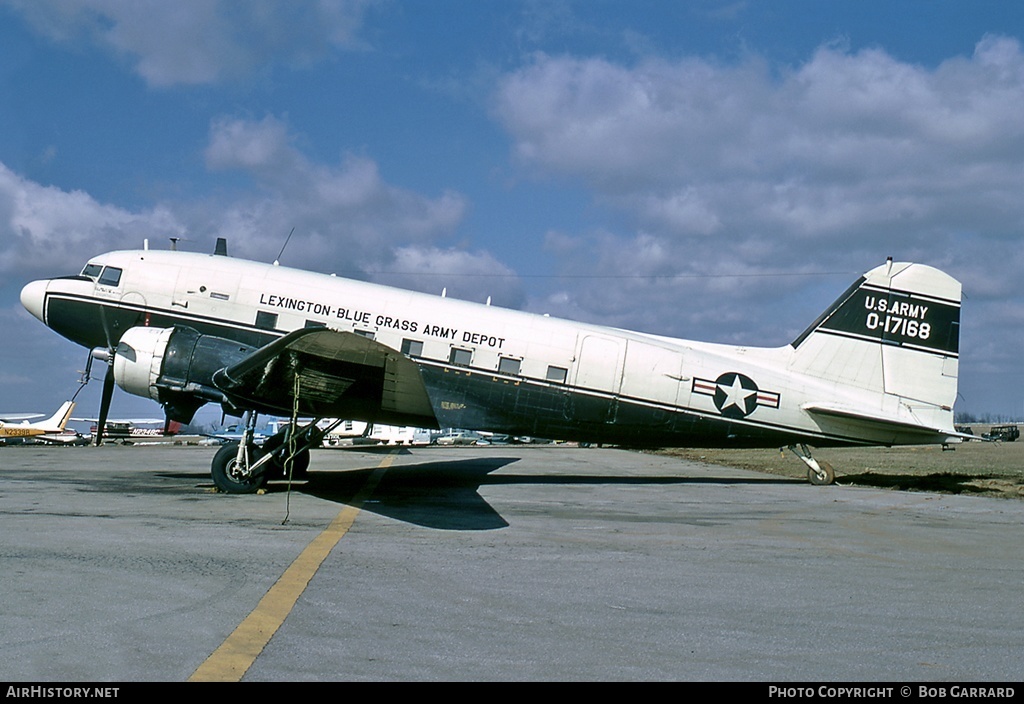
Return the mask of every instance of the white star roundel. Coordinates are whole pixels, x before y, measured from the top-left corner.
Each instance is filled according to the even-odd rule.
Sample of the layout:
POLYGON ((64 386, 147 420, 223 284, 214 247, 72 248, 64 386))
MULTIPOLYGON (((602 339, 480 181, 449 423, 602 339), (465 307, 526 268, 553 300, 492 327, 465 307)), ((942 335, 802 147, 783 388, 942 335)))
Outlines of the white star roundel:
POLYGON ((734 418, 742 418, 746 416, 756 407, 758 388, 755 382, 747 376, 737 373, 732 372, 721 375, 716 381, 716 390, 714 396, 714 404, 724 416, 734 418))
POLYGON ((780 395, 775 392, 762 391, 750 377, 736 372, 722 373, 715 381, 704 379, 694 379, 693 391, 699 394, 711 396, 715 406, 723 417, 738 419, 746 417, 759 406, 779 407, 780 395))

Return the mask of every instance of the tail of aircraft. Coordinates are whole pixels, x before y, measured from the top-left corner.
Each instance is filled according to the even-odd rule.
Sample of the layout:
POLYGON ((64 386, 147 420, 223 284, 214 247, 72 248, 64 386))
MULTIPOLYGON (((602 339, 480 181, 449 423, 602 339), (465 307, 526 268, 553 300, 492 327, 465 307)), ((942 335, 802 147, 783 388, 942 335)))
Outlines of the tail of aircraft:
POLYGON ((59 432, 64 430, 67 423, 71 416, 75 403, 71 401, 66 401, 53 416, 39 425, 50 431, 55 431, 59 432))
POLYGON ((836 395, 803 406, 812 415, 931 431, 953 431, 952 409, 957 393, 961 284, 947 274, 926 265, 907 263, 888 262, 866 273, 791 344, 795 348, 790 369, 835 384, 836 395))

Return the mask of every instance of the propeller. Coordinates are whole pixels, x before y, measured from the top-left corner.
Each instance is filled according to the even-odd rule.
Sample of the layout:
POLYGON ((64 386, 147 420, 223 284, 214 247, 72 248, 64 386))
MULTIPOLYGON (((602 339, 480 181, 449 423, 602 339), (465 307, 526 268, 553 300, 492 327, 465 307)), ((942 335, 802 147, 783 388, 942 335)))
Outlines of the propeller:
POLYGON ((113 356, 112 354, 107 365, 107 370, 104 378, 96 433, 94 442, 95 446, 101 445, 106 421, 108 415, 115 383, 113 356))
POLYGON ((102 389, 96 434, 94 440, 94 446, 101 446, 106 422, 111 404, 115 381, 114 368, 114 359, 116 351, 106 313, 105 307, 101 305, 99 309, 100 317, 107 343, 107 349, 97 348, 92 351, 92 356, 102 359, 106 362, 107 366, 102 389))

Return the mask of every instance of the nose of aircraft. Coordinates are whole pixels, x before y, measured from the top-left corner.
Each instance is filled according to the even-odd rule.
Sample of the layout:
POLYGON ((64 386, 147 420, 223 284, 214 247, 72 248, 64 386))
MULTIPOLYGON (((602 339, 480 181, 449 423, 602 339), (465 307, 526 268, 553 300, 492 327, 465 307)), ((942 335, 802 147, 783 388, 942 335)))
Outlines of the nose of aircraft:
POLYGON ((44 304, 48 281, 44 280, 39 280, 31 282, 24 286, 21 293, 20 299, 23 306, 35 317, 41 321, 45 322, 44 317, 44 304))

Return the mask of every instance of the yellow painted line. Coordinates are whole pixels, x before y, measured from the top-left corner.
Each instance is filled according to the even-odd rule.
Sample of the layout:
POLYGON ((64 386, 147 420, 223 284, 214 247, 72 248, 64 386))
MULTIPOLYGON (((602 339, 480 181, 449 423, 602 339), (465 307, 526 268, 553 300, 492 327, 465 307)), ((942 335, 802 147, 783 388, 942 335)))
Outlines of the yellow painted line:
POLYGON ((349 504, 345 506, 328 527, 310 543, 261 600, 257 606, 228 637, 190 677, 188 681, 201 682, 237 682, 241 679, 283 623, 328 554, 352 526, 362 506, 376 488, 387 469, 394 461, 396 454, 393 452, 384 458, 349 504))

